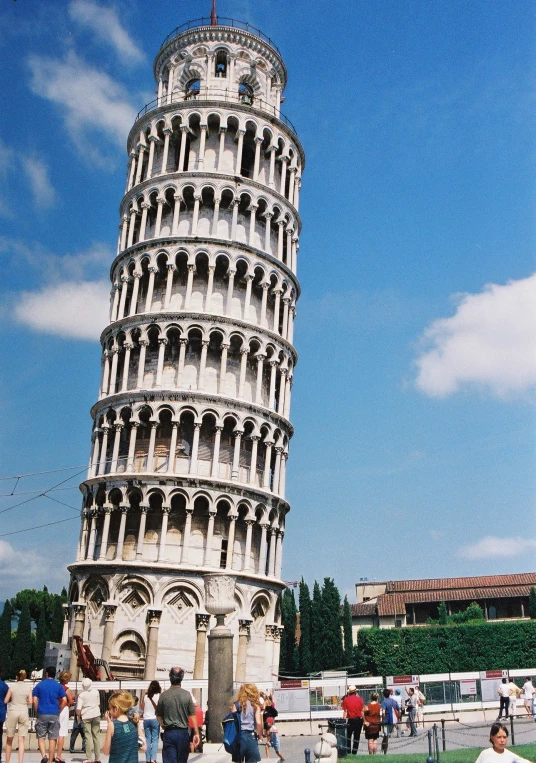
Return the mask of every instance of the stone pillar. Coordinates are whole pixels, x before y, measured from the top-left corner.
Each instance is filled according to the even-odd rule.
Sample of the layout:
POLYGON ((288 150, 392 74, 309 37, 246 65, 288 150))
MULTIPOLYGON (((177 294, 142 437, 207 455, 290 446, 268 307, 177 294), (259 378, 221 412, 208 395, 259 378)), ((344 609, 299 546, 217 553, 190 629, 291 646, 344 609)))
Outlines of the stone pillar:
POLYGON ((156 678, 156 665, 158 649, 158 640, 160 620, 162 611, 158 609, 149 609, 147 616, 148 629, 147 650, 144 677, 145 680, 152 680, 156 678))
POLYGON ((274 625, 265 625, 265 648, 264 671, 264 681, 272 681, 273 660, 274 650, 274 625))
POLYGON ((148 504, 140 504, 140 522, 137 541, 136 556, 136 560, 141 560, 143 556, 144 541, 146 528, 146 523, 147 513, 150 508, 148 504))
POLYGON ((246 519, 246 537, 244 557, 243 571, 248 571, 251 567, 251 552, 252 530, 255 523, 255 519, 246 519))
POLYGON ((259 559, 258 574, 262 576, 266 575, 267 542, 267 535, 268 523, 262 521, 261 525, 261 537, 259 559))
POLYGON ((164 561, 166 554, 166 548, 167 530, 169 515, 171 509, 170 506, 162 506, 162 519, 161 534, 159 551, 158 556, 158 561, 164 561))
POLYGON ((71 648, 71 653, 69 669, 73 681, 78 681, 77 651, 74 636, 79 636, 83 638, 85 622, 85 613, 86 605, 82 602, 76 602, 72 604, 72 609, 74 613, 74 617, 73 638, 71 648))
POLYGON ((105 561, 107 552, 109 530, 111 513, 114 507, 110 504, 104 504, 103 508, 104 512, 104 520, 100 548, 99 557, 99 561, 105 561))
POLYGON ((209 517, 208 521, 207 534, 204 557, 204 567, 210 566, 212 550, 213 534, 214 528, 214 524, 216 513, 215 509, 209 511, 209 517))
POLYGON ((251 620, 247 619, 241 619, 239 622, 239 634, 237 658, 235 677, 235 682, 241 684, 246 681, 247 648, 247 646, 249 639, 251 620))
POLYGON ((216 616, 216 626, 212 628, 208 637, 208 707, 209 719, 207 731, 207 738, 209 742, 221 742, 223 737, 221 719, 228 713, 233 695, 233 636, 229 628, 225 626, 225 615, 234 611, 236 606, 234 599, 235 580, 233 576, 216 573, 204 576, 205 586, 205 605, 208 612, 216 616))
POLYGON ((204 666, 207 632, 211 615, 200 613, 196 614, 196 615, 196 645, 193 678, 195 680, 203 679, 204 671, 204 666))
POLYGON ((119 533, 118 536, 118 541, 115 560, 117 561, 122 561, 125 534, 127 513, 129 508, 129 506, 125 504, 119 506, 121 512, 119 533))
POLYGON ((228 544, 227 549, 226 570, 232 570, 233 568, 234 543, 236 526, 236 516, 231 515, 229 518, 230 522, 229 521, 228 544))
POLYGON ((277 677, 279 669, 280 652, 281 644, 281 639, 283 627, 276 625, 272 626, 273 640, 273 650, 271 675, 270 680, 277 680, 277 677))
POLYGON ((190 541, 191 529, 191 525, 193 512, 193 508, 186 508, 185 531, 184 529, 183 545, 181 557, 181 563, 188 563, 188 556, 190 541))
POLYGON ((110 602, 103 603, 105 622, 104 627, 101 659, 109 664, 113 642, 113 636, 115 616, 117 605, 110 602))

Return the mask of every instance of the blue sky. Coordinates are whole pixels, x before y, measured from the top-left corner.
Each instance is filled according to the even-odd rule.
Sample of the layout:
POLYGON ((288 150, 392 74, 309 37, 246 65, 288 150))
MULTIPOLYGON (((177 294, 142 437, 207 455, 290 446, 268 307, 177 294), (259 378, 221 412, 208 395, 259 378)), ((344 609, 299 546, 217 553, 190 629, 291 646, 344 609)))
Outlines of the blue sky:
MULTIPOLYGON (((293 389, 294 430, 286 487, 291 505, 284 545, 284 580, 332 578, 351 599, 356 580, 505 573, 536 569, 535 443, 536 331, 534 78, 536 9, 531 2, 358 0, 351 2, 218 0, 218 13, 253 23, 276 42, 290 71, 284 111, 295 125, 307 155, 300 205, 303 222, 299 258, 301 296, 294 339, 300 356, 293 389)), ((162 41, 176 26, 210 12, 209 0, 135 2, 92 0, 17 0, 1 4, 0 29, 4 97, 0 117, 1 386, 0 477, 63 468, 70 470, 0 483, 0 600, 23 586, 61 587, 78 540, 79 473, 89 458, 90 406, 95 401, 100 373, 99 335, 109 295, 108 270, 115 248, 126 168, 125 139, 138 110, 155 96, 151 64, 162 41), (60 490, 16 506, 66 479, 60 490), (58 525, 16 532, 57 521, 58 525)))

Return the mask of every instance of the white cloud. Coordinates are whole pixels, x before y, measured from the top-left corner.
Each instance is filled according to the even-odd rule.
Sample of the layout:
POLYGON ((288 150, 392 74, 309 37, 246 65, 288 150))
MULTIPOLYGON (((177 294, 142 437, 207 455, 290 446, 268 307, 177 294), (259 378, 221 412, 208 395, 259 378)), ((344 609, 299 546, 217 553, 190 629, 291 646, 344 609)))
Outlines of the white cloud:
POLYGON ((144 54, 136 45, 122 26, 115 11, 112 9, 87 0, 73 0, 69 7, 69 13, 71 18, 80 24, 89 28, 102 40, 112 45, 123 61, 134 63, 143 62, 145 58, 144 54))
POLYGON ((14 316, 16 320, 37 332, 56 335, 67 338, 90 340, 97 340, 101 332, 108 322, 110 284, 106 281, 101 281, 66 281, 46 286, 37 291, 26 291, 19 294, 14 309, 14 316))
POLYGON ((53 206, 56 200, 56 194, 48 176, 48 169, 45 163, 40 159, 36 157, 27 157, 22 159, 22 165, 25 172, 29 179, 36 206, 44 209, 53 206))
POLYGON ((466 559, 506 558, 511 557, 515 557, 528 551, 534 551, 536 548, 536 539, 530 539, 519 537, 503 537, 487 536, 472 544, 461 547, 457 552, 457 556, 466 559))
POLYGON ((102 159, 102 155, 98 147, 93 147, 87 134, 96 131, 103 133, 116 144, 123 147, 125 138, 133 123, 136 113, 129 101, 127 92, 123 86, 104 73, 87 65, 75 53, 70 52, 63 60, 34 55, 29 58, 32 92, 59 105, 65 118, 66 126, 71 138, 88 161, 102 159))
POLYGON ((0 539, 0 565, 1 597, 11 596, 23 587, 42 587, 44 582, 53 589, 58 585, 65 585, 68 579, 68 575, 65 565, 58 564, 57 556, 48 554, 46 549, 21 550, 13 548, 7 541, 0 539))
POLYGON ((536 273, 527 278, 509 281, 506 285, 487 284, 481 293, 455 295, 457 309, 453 317, 437 319, 426 329, 421 340, 423 349, 416 361, 417 370, 416 388, 432 397, 446 397, 465 388, 480 388, 500 397, 524 394, 536 387, 536 273))

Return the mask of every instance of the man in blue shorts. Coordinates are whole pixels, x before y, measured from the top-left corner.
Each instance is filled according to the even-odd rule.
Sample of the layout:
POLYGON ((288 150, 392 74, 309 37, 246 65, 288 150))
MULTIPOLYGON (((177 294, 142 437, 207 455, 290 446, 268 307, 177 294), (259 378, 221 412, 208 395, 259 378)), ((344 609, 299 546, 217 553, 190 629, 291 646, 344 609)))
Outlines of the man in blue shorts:
POLYGON ((33 706, 36 713, 35 731, 41 756, 41 763, 53 763, 55 755, 56 745, 59 734, 59 715, 62 709, 67 705, 66 690, 55 680, 56 672, 55 666, 46 667, 44 679, 34 687, 32 694, 33 698, 33 706), (48 735, 49 744, 49 755, 47 758, 45 741, 48 735))

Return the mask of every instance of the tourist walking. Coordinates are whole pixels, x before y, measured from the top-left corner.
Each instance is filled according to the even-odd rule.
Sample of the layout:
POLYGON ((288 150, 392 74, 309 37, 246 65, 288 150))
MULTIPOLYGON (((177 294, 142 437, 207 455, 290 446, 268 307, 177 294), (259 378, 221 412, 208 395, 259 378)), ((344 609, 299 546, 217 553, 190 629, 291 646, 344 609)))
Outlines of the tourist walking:
POLYGON ((346 731, 346 754, 357 754, 363 723, 363 712, 364 704, 362 699, 357 693, 357 689, 355 685, 350 685, 347 690, 347 694, 342 701, 343 718, 347 720, 346 731))
POLYGON ((20 670, 16 675, 16 682, 10 686, 7 694, 4 699, 5 704, 4 707, 9 703, 6 720, 6 755, 5 759, 6 763, 10 763, 13 740, 17 733, 18 738, 18 763, 23 763, 26 737, 28 733, 29 725, 29 714, 28 709, 32 702, 32 691, 31 686, 26 680, 27 675, 25 670, 20 670))
POLYGON ((3 676, 0 672, 0 759, 1 757, 2 744, 3 734, 3 730, 4 724, 6 717, 6 710, 7 706, 5 702, 5 698, 9 692, 9 688, 8 684, 4 680, 3 676))
POLYGON ((395 699, 392 696, 392 689, 385 688, 383 691, 383 695, 384 699, 381 703, 383 733, 382 748, 382 752, 387 753, 389 739, 395 727, 398 727, 399 713, 399 706, 395 699))
POLYGON ((48 763, 54 761, 57 740, 59 735, 59 716, 67 701, 65 689, 55 679, 57 669, 53 666, 45 668, 45 678, 35 686, 32 693, 34 709, 36 713, 35 731, 41 756, 41 763, 48 763), (46 740, 48 736, 49 746, 49 756, 46 755, 46 740))
POLYGON ((256 763, 261 760, 258 741, 263 738, 263 725, 259 691, 255 684, 245 683, 240 687, 234 707, 240 712, 241 729, 239 741, 239 754, 232 757, 233 763, 256 763))
POLYGON ((377 754, 377 742, 381 729, 382 722, 381 715, 381 707, 379 701, 379 696, 377 692, 372 692, 368 703, 364 708, 363 712, 365 737, 368 741, 368 751, 369 755, 377 754))
POLYGON ((92 680, 86 677, 82 681, 82 690, 78 696, 77 705, 77 712, 79 719, 83 722, 85 734, 85 751, 86 759, 85 763, 100 763, 100 720, 101 716, 100 707, 100 695, 98 689, 94 688, 92 680))
POLYGON ((502 680, 498 687, 498 693, 500 701, 499 714, 497 720, 500 720, 504 713, 504 717, 507 718, 509 717, 509 709, 510 699, 509 695, 510 691, 507 678, 502 678, 502 680))
POLYGON ((280 751, 280 739, 278 731, 274 723, 278 713, 273 701, 272 695, 266 695, 264 705, 262 712, 263 728, 265 743, 266 758, 270 758, 270 748, 274 749, 277 756, 283 762, 285 759, 280 751))
POLYGON ((533 698, 535 695, 535 689, 532 683, 531 677, 526 677, 522 689, 521 695, 523 699, 524 705, 528 715, 532 715, 532 708, 533 698))
POLYGON ((106 714, 107 728, 105 739, 102 750, 105 755, 109 755, 109 763, 138 763, 138 753, 139 749, 145 750, 145 741, 138 736, 138 729, 139 715, 133 711, 134 699, 128 691, 118 691, 113 694, 108 703, 108 710, 106 714))
POLYGON ((156 709, 159 697, 161 693, 161 687, 158 681, 154 680, 150 683, 142 702, 143 726, 146 743, 146 759, 147 763, 156 763, 160 728, 156 715, 156 709))
POLYGON ((506 748, 509 733, 507 727, 500 723, 496 722, 491 726, 490 733, 490 741, 493 746, 482 751, 477 758, 476 763, 529 763, 528 761, 517 754, 512 752, 506 748))
POLYGON ((58 678, 61 686, 63 687, 66 693, 67 703, 60 713, 59 720, 60 726, 55 759, 55 763, 66 763, 62 759, 64 740, 68 733, 68 726, 70 709, 74 703, 74 698, 72 693, 68 686, 68 684, 71 679, 71 673, 65 670, 60 673, 58 678))
POLYGON ((410 727, 410 736, 412 737, 417 736, 417 730, 415 722, 418 704, 418 697, 413 687, 410 687, 406 690, 408 695, 408 699, 406 702, 406 706, 408 710, 408 720, 410 727))
POLYGON ((73 720, 73 724, 71 732, 69 750, 71 754, 75 753, 75 744, 79 734, 82 738, 82 748, 85 755, 86 741, 85 732, 83 722, 78 716, 78 695, 74 699, 73 713, 74 711, 73 720))
POLYGON ((181 684, 184 676, 184 670, 179 667, 173 667, 169 672, 170 688, 160 694, 156 709, 156 716, 163 729, 163 740, 162 757, 163 763, 186 763, 189 755, 189 719, 191 719, 194 731, 193 742, 196 747, 199 743, 200 739, 193 699, 190 693, 182 688, 181 684))
POLYGON ((521 694, 521 690, 515 683, 511 678, 508 684, 509 694, 509 714, 512 716, 516 716, 517 708, 517 700, 521 694))

